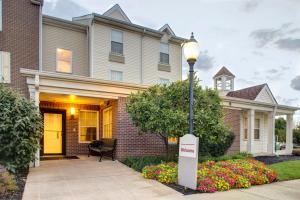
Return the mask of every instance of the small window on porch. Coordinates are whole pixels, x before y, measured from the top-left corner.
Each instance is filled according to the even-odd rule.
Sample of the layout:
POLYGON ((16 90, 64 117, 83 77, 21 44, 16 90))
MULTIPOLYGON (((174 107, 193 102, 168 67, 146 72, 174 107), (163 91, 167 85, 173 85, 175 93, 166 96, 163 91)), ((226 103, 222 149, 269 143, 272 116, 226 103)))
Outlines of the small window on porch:
POLYGON ((103 112, 103 138, 112 138, 112 107, 111 107, 104 109, 103 112))
POLYGON ((168 137, 168 143, 171 144, 177 144, 178 140, 178 138, 176 137, 168 137))
POLYGON ((248 138, 248 118, 244 118, 243 128, 244 126, 243 130, 244 128, 243 132, 244 136, 244 140, 247 140, 248 138))
POLYGON ((83 143, 88 142, 92 142, 90 141, 95 140, 99 137, 97 137, 98 129, 98 111, 87 111, 81 110, 79 116, 79 138, 79 142, 83 143))
POLYGON ((255 119, 254 135, 254 139, 257 140, 261 139, 260 138, 260 119, 255 119))

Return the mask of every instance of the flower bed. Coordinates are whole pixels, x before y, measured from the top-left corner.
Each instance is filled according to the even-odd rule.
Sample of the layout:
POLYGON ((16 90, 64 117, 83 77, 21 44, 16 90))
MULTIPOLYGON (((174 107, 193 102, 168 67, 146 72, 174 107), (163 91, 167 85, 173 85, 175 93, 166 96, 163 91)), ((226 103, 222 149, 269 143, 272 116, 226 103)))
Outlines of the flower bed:
MULTIPOLYGON (((203 163, 199 163, 198 168, 197 187, 197 191, 210 193, 218 191, 224 191, 229 190, 235 188, 248 188, 252 185, 259 185, 271 183, 277 180, 277 175, 275 171, 267 167, 264 163, 257 161, 253 159, 237 159, 239 160, 218 161, 220 162, 208 161, 203 163)), ((153 179, 165 184, 177 183, 177 174, 178 168, 177 163, 163 163, 158 165, 152 166, 147 166, 143 168, 142 173, 143 177, 149 179, 153 179)))

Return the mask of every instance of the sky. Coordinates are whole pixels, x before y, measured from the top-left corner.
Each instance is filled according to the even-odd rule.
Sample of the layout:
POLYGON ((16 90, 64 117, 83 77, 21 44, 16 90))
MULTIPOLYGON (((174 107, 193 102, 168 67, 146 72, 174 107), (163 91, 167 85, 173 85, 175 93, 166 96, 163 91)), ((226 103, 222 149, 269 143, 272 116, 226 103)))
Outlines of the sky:
MULTIPOLYGON (((195 65, 195 69, 204 86, 213 87, 212 76, 223 66, 227 67, 235 76, 235 90, 264 83, 268 84, 277 101, 281 104, 300 107, 300 0, 188 0, 184 1, 164 0, 117 0, 45 0, 43 11, 46 14, 66 19, 94 12, 102 14, 117 2, 133 23, 155 29, 159 29, 167 22, 178 37, 189 38, 192 31, 200 44, 201 51, 199 59, 195 65)), ((187 63, 183 62, 183 79, 187 74, 187 63)), ((295 114, 295 121, 300 121, 300 111, 295 114)))

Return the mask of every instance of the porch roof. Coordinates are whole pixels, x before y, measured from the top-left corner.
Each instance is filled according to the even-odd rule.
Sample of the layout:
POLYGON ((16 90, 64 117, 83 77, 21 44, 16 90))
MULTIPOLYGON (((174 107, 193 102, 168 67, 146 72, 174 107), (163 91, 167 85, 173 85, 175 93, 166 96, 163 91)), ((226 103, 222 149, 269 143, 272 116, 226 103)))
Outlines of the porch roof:
POLYGON ((137 91, 146 89, 149 85, 136 84, 112 81, 92 78, 88 77, 80 76, 69 74, 65 74, 53 72, 47 72, 35 70, 21 68, 20 70, 21 74, 27 78, 27 84, 30 90, 38 88, 39 92, 49 93, 66 94, 72 94, 81 96, 85 96, 101 98, 105 98, 116 99, 119 97, 125 97, 137 91))

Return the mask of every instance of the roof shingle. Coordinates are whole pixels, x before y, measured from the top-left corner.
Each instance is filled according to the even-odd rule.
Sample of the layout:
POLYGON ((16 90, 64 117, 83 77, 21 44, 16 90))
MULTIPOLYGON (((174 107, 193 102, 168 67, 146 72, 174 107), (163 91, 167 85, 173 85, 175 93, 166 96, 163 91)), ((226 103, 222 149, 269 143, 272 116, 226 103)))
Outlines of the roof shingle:
POLYGON ((231 77, 235 77, 235 75, 230 72, 227 68, 223 66, 214 76, 213 78, 220 77, 218 76, 226 75, 231 77))
POLYGON ((245 99, 251 100, 255 100, 258 95, 261 91, 267 84, 261 84, 263 85, 259 85, 246 88, 239 90, 228 92, 226 96, 245 99))

